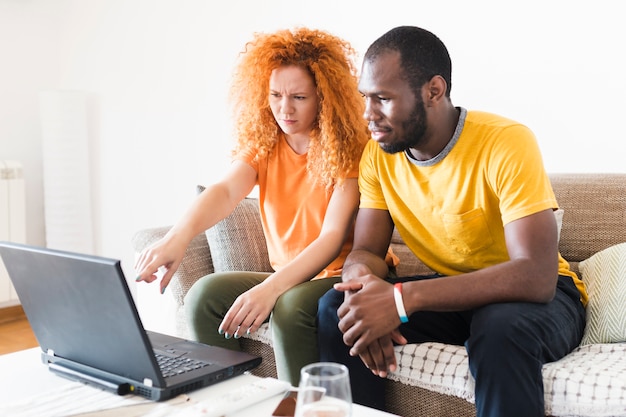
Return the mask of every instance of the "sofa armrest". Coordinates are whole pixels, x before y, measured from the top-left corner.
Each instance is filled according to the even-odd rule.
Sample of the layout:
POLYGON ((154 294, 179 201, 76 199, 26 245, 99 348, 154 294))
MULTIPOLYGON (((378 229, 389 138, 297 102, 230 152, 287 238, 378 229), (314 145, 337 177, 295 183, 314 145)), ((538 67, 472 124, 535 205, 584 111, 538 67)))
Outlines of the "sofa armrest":
MULTIPOLYGON (((173 276, 164 295, 159 294, 158 286, 141 283, 137 286, 138 303, 138 309, 146 328, 167 333, 173 333, 181 337, 187 337, 187 332, 183 306, 185 296, 192 285, 200 278, 213 272, 213 263, 205 233, 203 232, 194 237, 186 249, 185 255, 179 267, 173 276)), ((136 254, 140 252, 163 237, 172 226, 164 226, 139 230, 131 239, 131 244, 136 254)))

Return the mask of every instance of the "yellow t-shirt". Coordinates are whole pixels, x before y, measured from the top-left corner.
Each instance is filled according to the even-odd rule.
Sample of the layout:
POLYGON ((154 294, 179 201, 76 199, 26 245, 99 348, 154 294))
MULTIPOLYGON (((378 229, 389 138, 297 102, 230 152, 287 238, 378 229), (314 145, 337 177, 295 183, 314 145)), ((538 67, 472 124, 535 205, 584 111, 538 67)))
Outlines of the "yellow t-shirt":
MULTIPOLYGON (((293 151, 282 136, 268 157, 257 162, 255 161, 256 151, 252 149, 238 154, 234 158, 246 162, 256 170, 258 177, 260 214, 268 249, 269 259, 274 270, 278 270, 292 260, 319 236, 330 199, 332 194, 321 185, 313 183, 306 170, 307 154, 300 155, 293 151)), ((316 278, 339 276, 346 257, 352 248, 353 230, 347 237, 339 256, 317 275, 316 278)), ((357 178, 359 170, 355 169, 347 178, 357 178)))
MULTIPOLYGON (((543 165, 541 154, 533 134, 528 128, 514 121, 492 114, 461 109, 461 117, 453 138, 442 154, 430 161, 416 161, 409 158, 406 153, 386 154, 374 140, 369 142, 361 158, 359 183, 361 195, 360 207, 388 210, 403 240, 422 262, 433 270, 445 275, 455 275, 477 270, 509 260, 504 234, 504 224, 549 208, 556 209, 558 205, 543 165)), ((570 270, 569 265, 559 253, 559 274, 571 276, 580 292, 583 303, 588 302, 584 283, 570 270)))

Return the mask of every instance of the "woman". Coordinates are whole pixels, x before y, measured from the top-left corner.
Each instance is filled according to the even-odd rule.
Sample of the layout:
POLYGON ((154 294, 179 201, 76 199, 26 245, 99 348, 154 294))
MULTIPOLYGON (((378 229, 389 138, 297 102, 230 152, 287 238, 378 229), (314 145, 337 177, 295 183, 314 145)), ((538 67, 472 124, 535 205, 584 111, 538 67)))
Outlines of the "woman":
POLYGON ((368 137, 367 126, 362 116, 364 109, 362 98, 358 92, 354 61, 355 51, 347 42, 324 31, 299 28, 267 34, 256 34, 241 54, 231 87, 237 143, 231 167, 222 180, 206 188, 164 238, 143 252, 136 263, 137 281, 153 282, 159 266, 167 268, 159 286, 163 292, 182 259, 186 248, 193 237, 211 227, 231 213, 239 202, 258 184, 260 212, 273 273, 249 272, 214 273, 200 279, 190 289, 184 300, 193 338, 204 343, 240 350, 238 338, 245 332, 255 332, 270 316, 278 376, 297 386, 301 367, 318 359, 315 325, 318 298, 339 281, 343 262, 351 248, 353 225, 359 198, 357 180, 359 159, 368 137))

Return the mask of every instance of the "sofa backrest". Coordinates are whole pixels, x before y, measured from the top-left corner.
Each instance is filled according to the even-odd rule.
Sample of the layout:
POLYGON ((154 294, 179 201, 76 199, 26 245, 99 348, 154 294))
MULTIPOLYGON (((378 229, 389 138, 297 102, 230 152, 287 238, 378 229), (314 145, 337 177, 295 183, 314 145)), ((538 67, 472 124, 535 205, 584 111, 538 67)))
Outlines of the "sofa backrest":
POLYGON ((551 174, 550 178, 559 206, 564 210, 559 249, 563 257, 567 260, 574 271, 578 273, 578 263, 598 252, 616 244, 626 242, 626 174, 576 173, 578 174, 551 174))

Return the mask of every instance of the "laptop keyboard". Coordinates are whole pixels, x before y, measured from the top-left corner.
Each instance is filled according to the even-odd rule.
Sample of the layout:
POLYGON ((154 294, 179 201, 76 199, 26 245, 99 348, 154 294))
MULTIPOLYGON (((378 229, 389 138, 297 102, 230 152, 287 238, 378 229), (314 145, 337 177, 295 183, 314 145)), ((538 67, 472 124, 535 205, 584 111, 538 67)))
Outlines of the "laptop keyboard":
POLYGON ((164 377, 168 377, 181 374, 198 369, 211 365, 211 363, 184 357, 174 357, 161 354, 155 352, 156 358, 162 373, 164 377))

